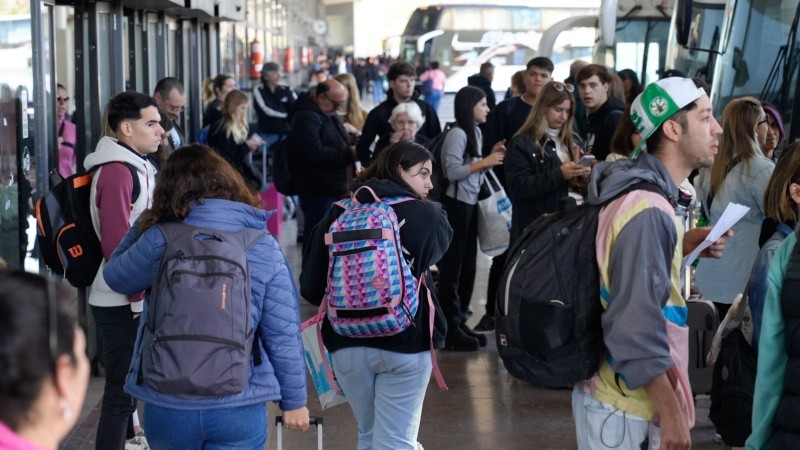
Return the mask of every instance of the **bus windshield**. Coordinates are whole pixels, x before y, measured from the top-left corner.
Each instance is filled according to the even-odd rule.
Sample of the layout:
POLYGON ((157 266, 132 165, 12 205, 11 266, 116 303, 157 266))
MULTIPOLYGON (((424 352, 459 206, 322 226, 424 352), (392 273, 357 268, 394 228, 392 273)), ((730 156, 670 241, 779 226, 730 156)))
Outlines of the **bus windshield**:
POLYGON ((643 18, 635 19, 618 20, 615 35, 614 68, 617 72, 624 69, 631 69, 640 74, 644 74, 641 82, 645 84, 658 79, 658 73, 663 70, 662 63, 665 59, 667 38, 669 30, 669 22, 660 18, 643 18))
POLYGON ((722 44, 723 53, 714 70, 714 82, 712 86, 712 99, 715 114, 720 115, 728 101, 734 98, 749 95, 774 104, 779 108, 785 122, 791 123, 791 118, 796 89, 798 55, 800 50, 796 26, 796 16, 800 11, 797 0, 737 0, 731 21, 723 25, 723 35, 727 37, 722 44))

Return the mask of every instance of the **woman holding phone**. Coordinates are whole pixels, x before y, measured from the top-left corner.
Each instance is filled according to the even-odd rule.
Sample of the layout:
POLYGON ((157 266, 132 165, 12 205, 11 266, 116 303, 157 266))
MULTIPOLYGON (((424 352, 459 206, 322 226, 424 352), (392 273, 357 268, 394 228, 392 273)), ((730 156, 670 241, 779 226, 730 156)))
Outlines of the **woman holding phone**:
POLYGON ((259 189, 262 183, 261 177, 257 173, 252 166, 252 153, 264 142, 257 133, 250 132, 247 120, 247 112, 249 105, 249 100, 244 92, 237 90, 233 90, 226 95, 222 110, 222 118, 210 127, 209 146, 215 149, 233 165, 242 175, 246 183, 253 189, 259 189))
POLYGON ((583 156, 579 144, 580 138, 573 133, 573 121, 575 108, 574 89, 573 85, 556 82, 548 82, 539 94, 527 119, 508 146, 504 167, 508 188, 508 194, 514 206, 511 233, 511 244, 519 237, 526 226, 542 214, 554 212, 564 208, 561 199, 570 195, 570 191, 584 188, 594 160, 590 155, 583 156))

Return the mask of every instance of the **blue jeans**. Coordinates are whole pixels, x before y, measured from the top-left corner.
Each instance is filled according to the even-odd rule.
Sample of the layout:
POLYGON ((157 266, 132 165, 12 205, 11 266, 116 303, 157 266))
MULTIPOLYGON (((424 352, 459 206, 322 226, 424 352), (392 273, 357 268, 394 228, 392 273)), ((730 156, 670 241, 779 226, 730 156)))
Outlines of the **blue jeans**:
POLYGON ((576 386, 573 388, 572 401, 573 416, 576 427, 577 442, 579 450, 604 450, 608 449, 623 450, 658 449, 660 445, 660 429, 650 421, 623 411, 608 404, 599 401, 576 386))
POLYGON ((207 410, 179 410, 161 407, 151 404, 144 404, 143 426, 146 432, 148 442, 151 448, 161 450, 220 450, 224 449, 263 450, 267 437, 267 410, 265 402, 252 405, 238 407, 207 410))
POLYGON ((366 347, 350 347, 333 352, 333 365, 336 376, 356 418, 359 430, 358 450, 394 450, 418 448, 417 438, 424 397, 432 369, 430 351, 407 354, 366 347))
POLYGON ((425 101, 430 104, 434 111, 438 111, 439 106, 443 95, 443 91, 437 90, 432 90, 429 94, 425 95, 425 101))

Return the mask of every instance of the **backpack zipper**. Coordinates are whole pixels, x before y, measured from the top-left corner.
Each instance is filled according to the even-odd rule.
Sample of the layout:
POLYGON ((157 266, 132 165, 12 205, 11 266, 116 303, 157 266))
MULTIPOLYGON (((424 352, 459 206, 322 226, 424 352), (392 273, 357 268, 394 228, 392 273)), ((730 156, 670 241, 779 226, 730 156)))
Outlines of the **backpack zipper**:
POLYGON ((508 316, 509 294, 510 284, 516 269, 524 254, 527 249, 523 249, 509 271, 509 273, 506 281, 504 301, 504 315, 508 316))
POLYGON ((179 341, 192 341, 213 342, 222 344, 237 348, 241 350, 245 350, 245 345, 239 342, 213 336, 201 335, 170 335, 172 336, 154 337, 152 344, 154 347, 158 342, 179 341))

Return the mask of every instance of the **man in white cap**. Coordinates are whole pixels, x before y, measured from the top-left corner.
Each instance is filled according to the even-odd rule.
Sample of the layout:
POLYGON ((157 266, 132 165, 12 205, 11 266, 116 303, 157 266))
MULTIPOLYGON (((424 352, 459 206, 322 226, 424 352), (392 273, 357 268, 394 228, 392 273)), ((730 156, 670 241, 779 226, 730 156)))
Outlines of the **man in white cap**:
MULTIPOLYGON (((694 169, 711 166, 722 130, 714 117, 709 97, 688 78, 670 78, 653 82, 632 102, 631 117, 648 150, 633 159, 598 163, 590 179, 588 203, 607 204, 599 214, 596 249, 601 281, 602 325, 607 352, 597 373, 574 387, 572 404, 579 448, 656 449, 688 449, 691 445, 690 429, 694 423, 694 404, 688 377, 688 329, 685 325, 688 310, 680 289, 681 259, 705 238, 709 228, 695 229, 685 234, 678 211, 679 185, 694 169)), ((707 250, 703 256, 720 257, 724 246, 724 236, 707 250)))

